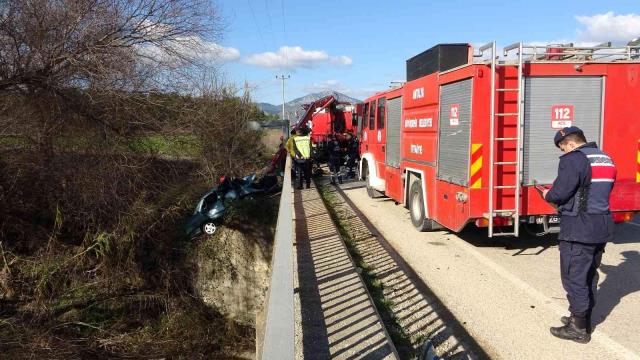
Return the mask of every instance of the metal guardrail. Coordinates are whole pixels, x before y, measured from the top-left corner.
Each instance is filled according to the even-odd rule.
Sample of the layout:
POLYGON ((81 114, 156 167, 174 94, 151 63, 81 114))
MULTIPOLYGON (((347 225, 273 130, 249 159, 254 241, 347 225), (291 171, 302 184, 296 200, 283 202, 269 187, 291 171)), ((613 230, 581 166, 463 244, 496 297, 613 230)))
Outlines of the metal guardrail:
POLYGON ((295 356, 295 324, 293 286, 293 189, 291 181, 291 157, 287 156, 284 172, 284 178, 279 207, 272 261, 272 273, 267 301, 264 340, 259 358, 265 360, 277 359, 282 360, 293 360, 295 356))

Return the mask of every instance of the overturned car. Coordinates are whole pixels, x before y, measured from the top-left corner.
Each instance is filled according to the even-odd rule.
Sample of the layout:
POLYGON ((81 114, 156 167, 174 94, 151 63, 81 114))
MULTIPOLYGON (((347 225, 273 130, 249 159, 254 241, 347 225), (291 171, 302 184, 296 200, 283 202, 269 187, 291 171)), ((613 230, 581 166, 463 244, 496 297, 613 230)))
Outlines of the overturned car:
POLYGON ((256 173, 242 178, 233 178, 221 177, 219 185, 211 189, 201 197, 196 206, 193 214, 187 221, 184 227, 185 232, 189 237, 193 237, 203 234, 211 235, 215 234, 219 227, 223 222, 226 211, 233 201, 273 194, 279 190, 278 180, 276 175, 266 175, 257 180, 256 173))

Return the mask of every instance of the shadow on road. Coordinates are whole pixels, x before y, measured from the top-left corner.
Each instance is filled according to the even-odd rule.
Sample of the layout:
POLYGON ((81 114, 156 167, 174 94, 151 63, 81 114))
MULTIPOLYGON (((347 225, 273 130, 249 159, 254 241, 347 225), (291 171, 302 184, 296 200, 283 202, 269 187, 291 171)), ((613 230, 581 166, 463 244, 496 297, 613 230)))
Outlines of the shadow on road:
MULTIPOLYGON (((348 231, 363 260, 370 268, 372 273, 382 284, 386 300, 391 304, 390 308, 396 322, 406 334, 414 335, 412 346, 419 348, 425 339, 429 339, 435 348, 442 352, 443 359, 486 359, 490 357, 468 332, 460 322, 439 299, 409 264, 402 258, 343 191, 359 187, 354 183, 329 188, 328 192, 334 192, 337 196, 335 209, 344 216, 343 220, 348 226, 348 231)), ((376 201, 394 201, 388 198, 376 201)))
POLYGON ((492 247, 503 248, 506 250, 518 250, 511 256, 534 256, 539 255, 550 248, 558 245, 557 234, 549 234, 542 236, 533 235, 521 230, 521 234, 517 239, 512 237, 498 237, 490 238, 488 237, 486 228, 477 228, 474 224, 469 224, 461 232, 456 235, 470 244, 479 247, 492 247), (526 251, 536 249, 536 251, 526 251))
MULTIPOLYGON (((306 238, 309 231, 305 217, 305 212, 303 206, 297 206, 295 210, 296 221, 295 225, 296 239, 299 287, 296 289, 299 293, 301 305, 302 338, 303 354, 305 358, 326 358, 330 357, 327 329, 324 320, 322 312, 322 304, 320 300, 320 293, 318 281, 314 267, 313 255, 310 241, 300 241, 306 238)), ((302 191, 297 191, 294 196, 296 202, 302 203, 302 191)), ((332 248, 325 248, 326 251, 331 252, 332 248)), ((321 236, 315 240, 322 240, 321 236)))
POLYGON ((634 218, 634 220, 628 223, 619 224, 616 226, 616 230, 613 243, 618 244, 640 243, 640 215, 634 218))
POLYGON ((295 224, 298 283, 297 292, 300 300, 301 342, 301 354, 304 359, 359 358, 381 359, 391 357, 393 353, 367 292, 359 277, 339 234, 315 188, 294 192, 295 212, 295 224))
MULTIPOLYGON (((487 237, 487 228, 478 228, 472 224, 468 224, 461 232, 456 235, 470 244, 479 247, 502 247, 506 250, 519 250, 511 255, 514 256, 532 256, 539 255, 548 249, 558 245, 557 234, 549 234, 542 236, 538 236, 527 233, 522 226, 520 236, 516 239, 512 237, 497 237, 491 238, 487 237), (540 249, 534 252, 532 252, 526 250, 540 249)), ((616 228, 613 243, 618 244, 640 243, 640 216, 637 216, 632 222, 626 223, 616 224, 616 228)))
POLYGON ((624 297, 640 290, 640 274, 637 269, 640 269, 640 253, 637 251, 624 251, 620 254, 624 260, 618 265, 610 265, 602 264, 599 269, 602 273, 606 275, 606 279, 600 284, 597 296, 596 304, 593 310, 592 318, 594 325, 602 323, 611 313, 624 297))

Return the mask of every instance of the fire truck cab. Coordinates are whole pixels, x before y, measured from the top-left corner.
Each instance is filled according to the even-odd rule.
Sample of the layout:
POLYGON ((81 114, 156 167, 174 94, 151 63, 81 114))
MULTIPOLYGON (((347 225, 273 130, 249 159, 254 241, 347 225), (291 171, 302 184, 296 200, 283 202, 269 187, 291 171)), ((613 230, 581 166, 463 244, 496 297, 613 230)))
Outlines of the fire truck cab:
POLYGON ((488 236, 518 236, 522 224, 543 233, 556 231, 559 219, 554 208, 546 202, 534 188, 534 183, 550 185, 556 176, 560 153, 552 141, 557 129, 573 125, 583 129, 588 141, 593 141, 613 158, 619 172, 611 198, 611 210, 616 221, 629 221, 640 208, 640 47, 636 44, 616 48, 607 43, 592 47, 575 47, 571 45, 531 46, 519 43, 504 48, 499 58, 494 42, 475 50, 468 44, 441 44, 407 60, 407 81, 402 87, 378 93, 366 99, 358 116, 361 120, 358 126, 361 143, 361 178, 366 181, 369 195, 384 194, 409 208, 413 225, 421 231, 442 228, 459 231, 469 223, 488 228, 488 236))
POLYGON ((318 106, 316 103, 306 105, 314 108, 309 116, 308 125, 311 130, 310 136, 314 147, 315 158, 318 160, 324 160, 324 156, 329 135, 333 135, 337 137, 339 141, 346 142, 345 133, 355 133, 356 127, 356 119, 353 115, 355 111, 355 106, 349 103, 343 102, 339 102, 331 96, 332 101, 326 101, 318 106))

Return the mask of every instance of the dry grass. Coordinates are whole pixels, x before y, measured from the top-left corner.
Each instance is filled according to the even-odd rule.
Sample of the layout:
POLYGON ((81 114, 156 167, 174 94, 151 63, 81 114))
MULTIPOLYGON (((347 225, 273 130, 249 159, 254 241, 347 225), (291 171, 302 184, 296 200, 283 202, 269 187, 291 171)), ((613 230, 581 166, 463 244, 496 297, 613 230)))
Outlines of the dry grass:
MULTIPOLYGON (((161 160, 151 161, 136 168, 137 176, 146 180, 132 185, 130 177, 105 178, 102 184, 89 174, 105 174, 93 165, 96 161, 76 161, 75 172, 82 175, 64 186, 72 194, 68 200, 62 191, 57 194, 58 204, 48 218, 43 212, 43 193, 19 191, 9 195, 10 200, 20 197, 21 212, 17 207, 3 208, 3 219, 14 219, 2 223, 2 252, 0 268, 0 353, 9 358, 57 358, 120 357, 149 358, 168 357, 209 358, 213 354, 232 355, 240 351, 251 351, 254 346, 254 328, 230 320, 205 304, 194 294, 193 279, 197 268, 192 255, 197 244, 181 236, 181 225, 199 194, 206 186, 194 176, 184 178, 184 173, 195 173, 198 164, 161 160), (107 184, 122 191, 128 186, 135 186, 135 192, 116 203, 109 203, 106 198, 87 199, 84 204, 70 188, 77 187, 86 191, 98 188, 108 194, 107 184), (92 214, 83 224, 76 220, 88 212, 92 214), (85 187, 86 182, 93 183, 95 187, 85 187), (98 206, 100 211, 89 211, 98 206)), ((33 188, 38 174, 26 173, 13 178, 14 184, 5 184, 17 189, 33 188)), ((65 177, 65 172, 49 174, 48 181, 56 182, 65 177)))
MULTIPOLYGON (((226 106, 217 107, 210 103, 202 110, 202 118, 193 125, 207 128, 196 136, 200 156, 192 160, 171 159, 155 151, 120 147, 127 139, 99 138, 91 128, 85 130, 83 145, 64 150, 56 148, 54 154, 41 154, 30 147, 0 147, 0 351, 3 358, 63 359, 88 358, 190 358, 234 357, 253 352, 255 348, 255 330, 253 325, 235 321, 204 303, 194 287, 198 272, 197 256, 200 243, 184 237, 181 228, 197 200, 221 174, 245 174, 262 166, 265 160, 260 135, 242 124, 247 117, 246 102, 228 98, 226 106), (230 119, 237 123, 221 128, 216 122, 230 119)), ((265 244, 272 237, 271 228, 275 213, 265 212, 266 205, 254 205, 230 211, 229 222, 238 231, 249 234, 247 239, 265 244)), ((271 248, 264 245, 262 251, 269 253, 271 248)))
POLYGON ((265 129, 264 132, 265 134, 262 140, 262 142, 268 150, 269 149, 277 149, 279 145, 281 142, 282 130, 280 129, 265 129))

